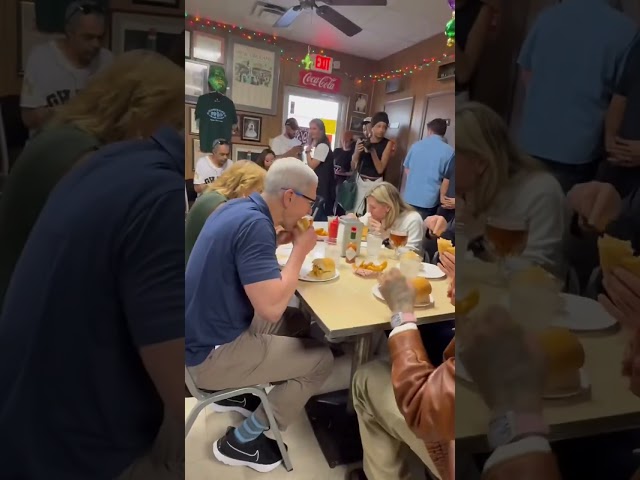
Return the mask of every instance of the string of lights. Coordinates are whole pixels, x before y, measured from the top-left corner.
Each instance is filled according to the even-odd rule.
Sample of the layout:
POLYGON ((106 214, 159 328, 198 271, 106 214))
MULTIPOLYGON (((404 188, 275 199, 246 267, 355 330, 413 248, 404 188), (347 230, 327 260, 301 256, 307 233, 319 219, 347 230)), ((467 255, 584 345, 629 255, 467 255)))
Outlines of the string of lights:
MULTIPOLYGON (((278 36, 254 31, 235 25, 218 22, 185 12, 185 20, 190 30, 199 30, 214 34, 231 33, 238 35, 242 38, 259 43, 266 43, 278 47, 278 36)), ((389 71, 366 75, 355 75, 342 70, 336 72, 348 78, 353 79, 360 83, 364 79, 375 81, 382 81, 412 75, 425 69, 454 61, 455 55, 444 52, 441 56, 426 58, 419 62, 389 71)), ((283 48, 278 48, 282 60, 298 64, 301 68, 305 68, 305 56, 293 56, 286 53, 283 48)), ((324 55, 325 53, 323 49, 310 48, 310 54, 318 53, 324 55)))

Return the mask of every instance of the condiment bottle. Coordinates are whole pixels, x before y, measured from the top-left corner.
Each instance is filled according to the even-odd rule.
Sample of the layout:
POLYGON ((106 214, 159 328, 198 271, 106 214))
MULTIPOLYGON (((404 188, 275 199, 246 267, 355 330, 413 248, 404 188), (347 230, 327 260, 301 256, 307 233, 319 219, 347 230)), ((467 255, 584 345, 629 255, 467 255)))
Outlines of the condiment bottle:
POLYGON ((339 218, 336 216, 330 223, 328 229, 328 243, 335 244, 337 243, 338 232, 339 226, 339 218))
POLYGON ((347 246, 345 255, 347 263, 351 264, 355 263, 356 258, 358 250, 357 238, 357 228, 352 226, 350 236, 350 241, 347 246))

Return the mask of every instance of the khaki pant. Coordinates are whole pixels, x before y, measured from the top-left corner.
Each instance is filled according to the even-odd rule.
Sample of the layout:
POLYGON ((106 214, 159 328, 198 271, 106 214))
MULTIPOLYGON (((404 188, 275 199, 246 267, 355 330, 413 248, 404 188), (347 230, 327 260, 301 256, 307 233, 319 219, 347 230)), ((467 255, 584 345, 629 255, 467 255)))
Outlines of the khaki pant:
POLYGON ((368 480, 412 480, 409 459, 411 450, 418 456, 433 475, 437 477, 437 469, 430 457, 424 443, 409 428, 396 403, 392 387, 390 365, 384 361, 373 361, 359 368, 354 377, 352 386, 354 406, 358 419, 364 455, 363 464, 368 480))
MULTIPOLYGON (((280 429, 285 430, 300 413, 309 399, 320 389, 331 372, 333 365, 333 355, 328 347, 317 341, 309 338, 297 338, 309 332, 309 322, 299 310, 289 307, 280 321, 274 324, 255 318, 250 328, 231 343, 226 344, 211 352, 204 363, 190 369, 197 387, 208 390, 218 390, 243 387, 269 383, 276 384, 268 396, 275 418, 280 429)), ((269 424, 262 405, 257 412, 257 418, 265 425, 269 424)))
POLYGON ((166 416, 149 454, 141 458, 119 475, 115 480, 184 480, 185 474, 184 425, 176 422, 166 416))

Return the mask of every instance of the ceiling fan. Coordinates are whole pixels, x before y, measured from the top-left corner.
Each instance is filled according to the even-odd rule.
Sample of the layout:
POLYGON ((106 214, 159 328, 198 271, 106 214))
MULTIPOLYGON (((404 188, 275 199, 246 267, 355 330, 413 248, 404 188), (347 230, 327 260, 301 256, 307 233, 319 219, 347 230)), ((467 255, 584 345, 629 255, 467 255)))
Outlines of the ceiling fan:
POLYGON ((317 5, 316 0, 299 0, 300 5, 295 6, 286 11, 282 17, 274 24, 274 28, 285 28, 290 26, 304 10, 315 11, 317 15, 329 23, 349 37, 354 36, 362 31, 360 27, 331 7, 332 6, 387 6, 387 0, 323 0, 324 5, 317 5))

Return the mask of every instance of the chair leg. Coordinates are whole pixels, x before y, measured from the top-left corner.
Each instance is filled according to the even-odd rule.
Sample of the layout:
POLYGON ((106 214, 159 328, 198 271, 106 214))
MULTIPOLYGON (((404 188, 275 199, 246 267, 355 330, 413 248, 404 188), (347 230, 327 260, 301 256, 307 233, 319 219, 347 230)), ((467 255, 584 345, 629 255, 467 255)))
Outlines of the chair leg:
POLYGON ((185 422, 185 438, 187 437, 195 421, 202 410, 206 407, 207 403, 205 402, 198 402, 194 408, 190 412, 185 422))
POLYGON ((287 471, 292 471, 293 469, 288 451, 285 447, 281 434, 265 392, 260 389, 258 395, 261 401, 269 422, 269 424, 282 456, 284 465, 287 471))

